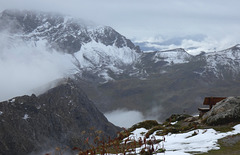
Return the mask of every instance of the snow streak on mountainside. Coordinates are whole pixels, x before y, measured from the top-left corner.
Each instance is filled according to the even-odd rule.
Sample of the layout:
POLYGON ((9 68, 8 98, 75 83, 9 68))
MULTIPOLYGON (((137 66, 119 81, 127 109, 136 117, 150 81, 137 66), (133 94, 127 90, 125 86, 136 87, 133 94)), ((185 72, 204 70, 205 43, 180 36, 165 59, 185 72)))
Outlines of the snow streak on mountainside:
POLYGON ((206 63, 205 70, 200 74, 207 74, 207 72, 209 72, 213 73, 216 77, 220 79, 224 79, 226 76, 227 73, 229 75, 227 76, 232 76, 234 80, 238 74, 239 76, 240 70, 240 46, 238 45, 228 49, 217 52, 213 52, 204 54, 203 57, 205 59, 206 63))

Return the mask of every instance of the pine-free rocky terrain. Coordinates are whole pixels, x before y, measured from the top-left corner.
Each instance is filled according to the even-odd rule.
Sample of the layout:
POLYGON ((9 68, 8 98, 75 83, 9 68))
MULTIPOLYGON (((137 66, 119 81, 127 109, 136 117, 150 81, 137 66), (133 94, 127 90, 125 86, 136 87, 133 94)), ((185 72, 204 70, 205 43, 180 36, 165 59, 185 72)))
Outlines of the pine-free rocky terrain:
POLYGON ((16 48, 22 44, 42 50, 64 53, 65 61, 72 63, 73 65, 71 74, 77 75, 82 84, 82 88, 99 109, 104 113, 118 109, 137 110, 141 112, 145 115, 154 115, 159 114, 158 119, 162 121, 172 113, 186 112, 190 114, 196 113, 196 108, 200 106, 205 96, 237 96, 239 91, 239 72, 240 74, 239 58, 240 46, 237 45, 225 50, 208 53, 204 53, 194 56, 189 54, 183 49, 175 49, 167 51, 156 51, 146 53, 128 39, 110 27, 106 26, 100 26, 96 24, 67 16, 50 13, 27 11, 5 10, 0 14, 0 31, 5 40, 6 45, 2 48, 16 48))
MULTIPOLYGON (((81 89, 77 83, 70 79, 64 79, 58 86, 47 91, 39 96, 32 95, 30 96, 20 96, 0 103, 0 154, 8 155, 17 154, 41 154, 57 147, 62 148, 69 148, 78 147, 82 149, 86 148, 87 144, 84 142, 88 136, 90 138, 89 143, 93 143, 92 137, 97 136, 100 138, 116 137, 117 132, 122 130, 120 128, 115 126, 107 120, 104 116, 95 106, 81 89)), ((71 149, 67 150, 71 152, 71 149)))
POLYGON ((104 151, 109 147, 104 145, 102 139, 115 138, 117 132, 123 129, 113 125, 104 117, 103 113, 119 109, 136 110, 141 112, 146 116, 152 116, 157 117, 158 121, 165 122, 160 124, 155 121, 147 121, 134 126, 122 133, 123 137, 115 139, 116 147, 109 143, 110 147, 108 151, 115 153, 116 148, 119 152, 128 152, 125 147, 130 147, 133 153, 147 154, 153 148, 160 153, 165 150, 165 154, 189 154, 195 154, 219 148, 217 140, 223 149, 219 154, 225 154, 229 149, 238 154, 239 138, 239 117, 238 113, 232 118, 225 117, 226 108, 231 108, 231 104, 212 111, 200 119, 189 115, 175 115, 166 121, 164 120, 175 113, 196 114, 205 96, 238 96, 240 79, 240 44, 221 51, 203 52, 195 56, 188 53, 183 48, 163 51, 144 52, 130 40, 125 37, 109 26, 102 26, 86 21, 59 14, 29 11, 5 10, 0 15, 0 26, 1 44, 2 54, 10 49, 18 50, 19 46, 24 47, 31 47, 51 53, 60 53, 65 58, 65 62, 72 63, 72 69, 69 75, 72 79, 64 80, 55 87, 41 94, 29 96, 19 96, 0 103, 0 154, 24 154, 31 153, 36 154, 57 147, 50 152, 58 152, 69 146, 68 151, 73 151, 71 147, 76 147, 74 151, 91 150, 90 146, 105 146, 96 152, 104 151), (221 120, 216 123, 207 123, 215 120, 221 120), (223 112, 220 117, 213 114, 223 112), (97 136, 97 143, 93 142, 97 136), (141 136, 142 141, 138 140, 141 136), (177 140, 179 145, 176 145, 177 140))

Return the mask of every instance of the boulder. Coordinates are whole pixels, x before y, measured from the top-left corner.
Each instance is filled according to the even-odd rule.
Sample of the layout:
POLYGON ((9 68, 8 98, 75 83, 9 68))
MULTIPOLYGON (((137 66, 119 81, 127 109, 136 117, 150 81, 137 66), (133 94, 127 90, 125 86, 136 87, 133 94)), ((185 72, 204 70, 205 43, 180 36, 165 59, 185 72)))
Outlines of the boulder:
POLYGON ((240 120, 240 96, 236 97, 229 97, 217 103, 210 111, 203 115, 202 119, 206 124, 211 125, 218 125, 227 124, 233 122, 239 122, 240 120))

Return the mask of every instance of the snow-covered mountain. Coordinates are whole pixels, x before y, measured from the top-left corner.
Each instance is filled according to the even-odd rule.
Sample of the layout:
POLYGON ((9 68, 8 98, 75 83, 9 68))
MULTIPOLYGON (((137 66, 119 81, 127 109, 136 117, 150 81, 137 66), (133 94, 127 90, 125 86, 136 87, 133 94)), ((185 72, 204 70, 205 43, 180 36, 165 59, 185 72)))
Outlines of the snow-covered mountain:
POLYGON ((171 65, 177 64, 188 63, 193 57, 193 56, 186 52, 184 49, 180 48, 178 49, 176 49, 164 51, 157 51, 148 53, 144 53, 142 59, 142 61, 145 61, 147 59, 152 62, 156 64, 157 63, 162 62, 162 63, 164 62, 166 66, 171 65))
POLYGON ((193 57, 189 54, 183 49, 176 49, 167 51, 160 52, 156 52, 156 53, 153 58, 155 62, 155 63, 161 61, 165 61, 169 64, 173 64, 186 63, 190 61, 190 58, 193 57))
POLYGON ((195 56, 189 54, 182 48, 165 51, 159 51, 144 53, 128 39, 110 27, 106 26, 100 26, 87 21, 57 14, 40 12, 9 10, 5 10, 0 15, 0 30, 2 36, 7 34, 9 39, 7 47, 18 47, 16 39, 21 39, 25 44, 36 47, 45 46, 49 51, 53 50, 73 55, 71 61, 77 66, 79 75, 88 79, 96 80, 101 82, 105 81, 114 80, 116 76, 123 75, 139 77, 148 76, 152 71, 161 73, 165 72, 165 68, 177 64, 186 64, 193 61, 206 61, 201 68, 193 72, 199 75, 206 77, 210 74, 218 78, 224 78, 224 72, 228 71, 231 75, 235 76, 240 73, 239 60, 239 45, 233 47, 229 49, 217 52, 205 53, 195 56))
MULTIPOLYGON (((161 118, 165 117, 174 110, 174 106, 179 103, 177 110, 185 111, 186 109, 191 112, 196 109, 197 104, 205 96, 230 96, 239 91, 238 85, 240 80, 240 64, 239 60, 240 45, 225 50, 208 53, 203 52, 197 56, 191 55, 181 48, 164 51, 143 52, 128 39, 120 34, 111 27, 97 25, 83 20, 57 14, 28 11, 21 11, 5 10, 0 15, 0 46, 2 50, 0 56, 1 70, 4 66, 4 61, 9 53, 7 49, 14 49, 18 54, 13 58, 17 58, 25 48, 18 48, 23 46, 34 47, 31 53, 34 57, 27 57, 30 62, 38 60, 37 69, 41 62, 43 50, 50 53, 47 62, 52 62, 55 54, 59 67, 59 62, 63 61, 63 64, 68 64, 67 69, 72 68, 76 70, 72 73, 78 76, 81 80, 84 79, 83 87, 90 97, 98 106, 103 112, 124 108, 132 110, 137 107, 138 110, 144 113, 151 111, 153 106, 161 112, 161 118), (63 54, 59 57, 56 53, 63 54), (222 89, 216 90, 218 88, 222 89)), ((11 76, 19 78, 22 73, 5 77, 7 82, 11 76)), ((18 67, 15 65, 11 65, 11 70, 18 67)), ((16 64, 21 65, 22 60, 18 60, 16 64)), ((42 70, 47 70, 45 65, 42 70)), ((34 72, 33 75, 40 76, 34 72)), ((12 88, 16 88, 15 83, 12 88)), ((31 63, 25 65, 31 66, 31 63)), ((12 58, 10 54, 9 59, 12 58)))
POLYGON ((200 57, 203 57, 206 61, 206 65, 204 71, 201 73, 205 74, 208 72, 210 72, 214 74, 217 78, 224 79, 225 77, 230 75, 231 76, 234 78, 235 78, 239 75, 240 71, 240 45, 237 45, 228 49, 216 52, 208 53, 205 54, 200 57), (226 74, 228 75, 225 75, 226 74))
POLYGON ((136 62, 140 55, 140 51, 139 47, 134 45, 130 40, 120 34, 110 27, 106 26, 99 26, 89 22, 67 16, 49 13, 26 11, 6 10, 1 13, 0 18, 0 27, 1 33, 8 34, 8 38, 11 38, 8 46, 17 46, 13 40, 20 39, 28 45, 36 46, 45 45, 48 50, 54 50, 70 54, 73 56, 73 61, 79 69, 81 75, 83 71, 90 71, 100 77, 107 79, 111 79, 108 75, 108 70, 117 74, 122 72, 122 67, 124 66, 131 65, 136 62))
POLYGON ((145 68, 147 73, 152 72, 153 68, 155 73, 158 69, 158 72, 164 71, 165 68, 170 66, 182 64, 187 64, 192 65, 192 63, 198 63, 202 64, 195 68, 192 72, 199 75, 202 78, 211 76, 216 78, 219 79, 223 79, 230 76, 232 79, 236 78, 238 74, 239 76, 240 70, 240 45, 237 45, 225 50, 212 52, 208 53, 203 52, 198 55, 194 56, 188 53, 183 49, 176 49, 164 51, 159 51, 143 53, 141 57, 141 61, 139 62, 143 65, 141 67, 145 68))

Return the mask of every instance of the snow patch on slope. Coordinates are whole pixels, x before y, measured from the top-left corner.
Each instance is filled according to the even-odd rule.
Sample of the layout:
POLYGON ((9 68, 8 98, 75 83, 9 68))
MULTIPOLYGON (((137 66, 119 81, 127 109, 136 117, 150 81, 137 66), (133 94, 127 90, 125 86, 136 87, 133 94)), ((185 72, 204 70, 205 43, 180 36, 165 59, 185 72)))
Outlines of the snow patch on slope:
POLYGON ((165 61, 169 63, 167 64, 175 64, 188 63, 190 59, 192 56, 185 51, 186 50, 180 49, 173 49, 175 50, 164 51, 156 52, 156 53, 153 58, 154 62, 156 63, 160 61, 165 61))
MULTIPOLYGON (((156 135, 156 131, 146 139, 148 141, 153 139, 160 140, 164 140, 159 143, 153 145, 154 149, 156 150, 163 147, 166 149, 165 155, 171 155, 175 154, 184 155, 188 155, 192 154, 189 152, 194 152, 194 153, 198 152, 200 153, 207 152, 211 150, 215 150, 220 149, 219 145, 217 143, 218 140, 225 137, 232 135, 235 135, 240 133, 240 124, 235 126, 234 125, 233 129, 235 130, 224 133, 218 132, 213 129, 198 129, 185 133, 174 134, 170 134, 162 136, 158 136, 156 135)), ((144 128, 140 128, 135 130, 134 130, 131 135, 123 140, 123 141, 127 139, 135 140, 144 139, 146 134, 149 131, 144 128)), ((136 149, 138 154, 145 146, 143 145, 136 149)), ((163 153, 155 153, 160 155, 163 153)), ((151 145, 148 147, 152 147, 151 145)))
POLYGON ((96 41, 92 41, 88 43, 87 43, 82 46, 80 51, 74 53, 74 55, 79 61, 81 68, 86 68, 103 67, 111 69, 114 73, 122 72, 121 70, 116 67, 116 66, 120 65, 128 65, 133 63, 138 59, 139 55, 135 51, 130 49, 129 47, 125 47, 119 48, 115 46, 107 46, 101 43, 97 43, 96 41))

